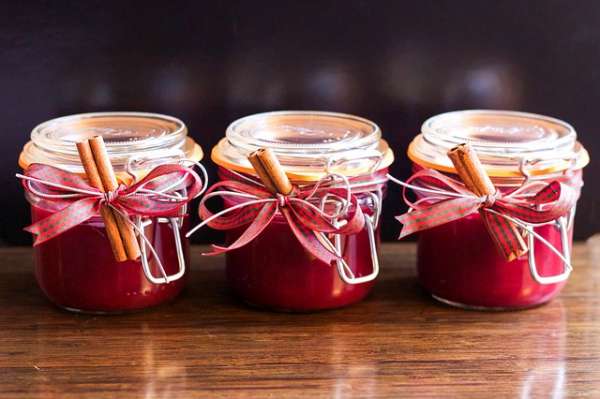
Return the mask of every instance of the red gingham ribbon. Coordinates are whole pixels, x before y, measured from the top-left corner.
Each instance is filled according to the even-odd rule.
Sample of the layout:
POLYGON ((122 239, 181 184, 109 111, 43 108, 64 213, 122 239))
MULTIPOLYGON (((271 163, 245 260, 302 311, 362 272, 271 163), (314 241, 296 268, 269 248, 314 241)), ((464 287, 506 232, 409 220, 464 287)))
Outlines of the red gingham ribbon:
POLYGON ((500 251, 506 258, 518 248, 518 238, 511 224, 515 224, 511 219, 528 223, 542 223, 551 221, 567 214, 575 204, 579 196, 581 181, 576 181, 565 178, 548 183, 540 182, 526 182, 521 187, 506 194, 497 189, 497 195, 478 197, 461 182, 432 169, 424 169, 415 173, 405 182, 394 181, 403 185, 403 199, 409 207, 409 212, 396 217, 403 225, 399 238, 462 218, 479 211, 490 234, 495 241, 500 251), (406 193, 409 188, 418 194, 415 201, 408 200, 406 193))
MULTIPOLYGON (((213 245, 213 251, 204 255, 215 255, 239 248, 247 244, 259 235, 271 222, 278 212, 283 216, 297 239, 308 251, 322 262, 329 264, 341 256, 323 240, 323 234, 334 234, 351 235, 359 232, 364 228, 365 218, 357 199, 349 185, 337 186, 326 181, 334 175, 327 176, 315 185, 299 187, 295 185, 291 195, 271 194, 260 182, 226 171, 221 171, 221 177, 226 179, 215 184, 208 189, 199 206, 199 215, 203 222, 188 232, 188 236, 204 225, 220 230, 228 230, 248 226, 235 242, 226 247, 213 245), (328 208, 322 209, 317 205, 324 197, 331 198, 340 197, 348 200, 347 212, 342 215, 334 215, 327 212, 328 208), (224 199, 228 197, 236 198, 234 205, 214 214, 206 207, 206 201, 213 197, 220 197, 224 199), (341 216, 342 222, 336 225, 334 222, 335 216, 341 216)), ((370 184, 374 177, 370 176, 350 180, 345 183, 359 184, 362 192, 375 189, 387 179, 382 175, 382 182, 370 184)))
POLYGON ((141 180, 129 186, 121 184, 114 192, 104 193, 92 186, 82 177, 74 173, 45 164, 31 164, 23 175, 18 174, 26 191, 34 195, 52 202, 58 211, 43 219, 29 226, 25 230, 35 235, 34 247, 84 222, 99 213, 100 205, 107 204, 126 216, 135 215, 150 217, 173 217, 180 216, 180 208, 191 200, 201 191, 202 185, 201 179, 192 169, 176 164, 161 165, 153 169, 141 180), (186 189, 186 198, 175 194, 182 189, 186 189))

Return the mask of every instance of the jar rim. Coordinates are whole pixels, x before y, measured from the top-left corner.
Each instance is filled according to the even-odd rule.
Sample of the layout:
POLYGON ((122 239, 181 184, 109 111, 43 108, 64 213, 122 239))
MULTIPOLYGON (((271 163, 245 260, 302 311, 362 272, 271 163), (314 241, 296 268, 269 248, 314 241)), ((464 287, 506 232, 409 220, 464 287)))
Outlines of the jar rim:
POLYGON ((419 165, 451 173, 455 172, 453 165, 447 156, 447 152, 457 145, 467 142, 476 150, 484 167, 490 176, 500 177, 505 176, 522 176, 524 172, 531 175, 545 175, 571 169, 581 169, 590 161, 586 151, 578 141, 575 129, 569 124, 558 119, 542 115, 524 112, 501 110, 463 110, 444 113, 431 117, 423 123, 421 131, 410 144, 407 152, 410 159, 419 165))
POLYGON ((250 146, 255 149, 267 145, 275 146, 275 149, 301 150, 312 149, 325 152, 330 151, 336 151, 339 147, 350 144, 357 147, 381 139, 381 131, 378 125, 367 119, 348 114, 323 111, 291 111, 274 111, 249 115, 236 120, 229 125, 226 131, 226 138, 239 146, 250 146), (328 120, 334 122, 327 126, 333 129, 342 128, 347 131, 350 124, 354 124, 357 128, 352 133, 364 133, 360 136, 353 135, 348 138, 346 134, 340 138, 339 131, 325 130, 319 131, 316 127, 296 126, 292 124, 284 125, 278 125, 279 122, 293 122, 293 118, 301 118, 309 122, 320 122, 324 123, 328 120), (267 136, 262 135, 264 127, 295 130, 298 134, 294 135, 294 140, 300 135, 309 133, 309 140, 294 141, 283 135, 275 135, 286 132, 270 130, 267 136), (318 136, 325 133, 325 137, 318 136))
POLYGON ((83 139, 100 135, 105 139, 106 149, 117 174, 123 171, 132 159, 143 160, 172 158, 176 159, 189 158, 197 161, 202 158, 202 152, 199 146, 187 135, 188 131, 186 125, 180 119, 170 116, 156 113, 119 111, 117 112, 98 112, 77 114, 59 117, 44 122, 33 128, 29 142, 24 146, 19 158, 19 164, 24 170, 32 163, 47 163, 77 173, 83 173, 75 143, 83 139))
POLYGON ((223 167, 245 173, 254 173, 247 157, 251 152, 263 147, 268 147, 274 151, 286 172, 292 179, 309 181, 318 179, 328 172, 340 173, 349 176, 364 174, 371 170, 378 170, 388 166, 394 159, 386 141, 381 138, 381 131, 378 125, 364 118, 348 114, 322 111, 273 111, 246 116, 231 123, 228 127, 224 138, 212 149, 212 161, 223 167))

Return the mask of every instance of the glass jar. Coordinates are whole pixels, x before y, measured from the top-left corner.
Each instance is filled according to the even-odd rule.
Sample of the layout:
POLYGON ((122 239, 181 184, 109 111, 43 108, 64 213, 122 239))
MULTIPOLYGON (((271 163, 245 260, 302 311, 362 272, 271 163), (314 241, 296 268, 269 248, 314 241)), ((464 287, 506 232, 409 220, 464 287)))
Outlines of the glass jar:
MULTIPOLYGON (((283 111, 252 115, 236 121, 227 128, 226 136, 212 150, 212 159, 220 168, 220 176, 231 175, 231 170, 243 178, 255 176, 247 157, 255 149, 267 147, 273 150, 293 184, 300 186, 312 186, 330 173, 341 174, 350 180, 352 191, 365 215, 365 228, 355 235, 335 235, 327 237, 343 255, 343 261, 339 260, 329 265, 315 258, 299 243, 281 214, 277 214, 270 224, 248 244, 226 253, 226 274, 230 286, 237 295, 250 304, 285 311, 309 311, 341 307, 361 300, 368 294, 378 273, 377 249, 379 241, 378 220, 385 188, 387 168, 393 160, 393 156, 377 125, 367 120, 346 114, 304 111, 283 111), (363 189, 365 185, 352 184, 358 178, 370 185, 369 190, 363 189)), ((246 227, 226 232, 226 241, 230 243, 236 240, 246 227)), ((225 208, 235 204, 233 199, 225 199, 225 208)))
MULTIPOLYGON (((527 181, 548 183, 557 180, 578 190, 582 183, 581 170, 589 161, 588 154, 577 140, 575 130, 569 124, 550 117, 520 112, 485 110, 470 110, 445 113, 431 118, 422 125, 422 133, 413 140, 407 151, 415 172, 424 168, 435 169, 459 179, 447 154, 448 150, 466 141, 474 148, 493 183, 503 193, 511 192, 527 181)), ((420 232, 418 240, 417 269, 420 282, 436 299, 451 305, 470 308, 497 309, 526 308, 544 303, 556 296, 565 283, 572 269, 532 234, 526 234, 529 252, 510 262, 500 255, 478 212, 464 218, 420 232)), ((568 215, 544 224, 526 224, 570 260, 575 207, 568 215)))
MULTIPOLYGON (((35 247, 35 275, 40 288, 52 302, 67 310, 100 313, 128 311, 151 307, 175 298, 184 287, 187 273, 185 265, 188 260, 188 242, 181 239, 180 229, 186 229, 187 218, 135 218, 136 222, 162 261, 165 275, 160 270, 155 258, 150 255, 143 240, 139 240, 142 255, 139 260, 120 262, 115 261, 105 230, 103 221, 99 215, 35 247)), ((126 112, 109 112, 72 115, 51 120, 41 124, 33 129, 30 140, 24 147, 19 159, 19 165, 24 170, 32 163, 47 164, 85 176, 75 144, 84 139, 100 135, 104 138, 108 154, 119 181, 126 183, 141 178, 154 167, 165 162, 176 163, 185 159, 196 162, 202 158, 202 149, 187 134, 187 128, 183 122, 175 118, 158 114, 126 112)), ((60 210, 55 202, 27 193, 26 197, 30 204, 32 221, 36 222, 60 210)))

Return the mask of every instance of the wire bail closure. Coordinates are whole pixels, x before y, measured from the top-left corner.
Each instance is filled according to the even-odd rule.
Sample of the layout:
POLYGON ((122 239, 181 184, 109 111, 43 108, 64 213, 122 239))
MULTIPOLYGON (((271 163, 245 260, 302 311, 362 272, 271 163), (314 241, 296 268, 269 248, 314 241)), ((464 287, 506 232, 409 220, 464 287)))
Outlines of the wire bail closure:
MULTIPOLYGON (((165 269, 161 268, 161 277, 154 276, 149 263, 145 240, 141 239, 139 240, 140 250, 140 258, 142 266, 142 269, 147 280, 156 285, 165 284, 178 280, 185 274, 185 257, 183 253, 183 248, 181 238, 179 232, 180 226, 178 218, 157 218, 156 221, 157 225, 163 223, 168 223, 172 231, 178 262, 178 272, 167 276, 165 269)), ((151 219, 138 216, 136 218, 136 224, 139 230, 140 234, 145 234, 145 228, 153 223, 151 219)))
MULTIPOLYGON (((544 285, 554 284, 566 281, 573 270, 571 263, 563 261, 563 272, 559 274, 550 276, 539 275, 535 253, 535 239, 534 228, 546 225, 552 225, 559 230, 561 239, 561 251, 564 259, 571 260, 569 237, 569 231, 573 225, 577 206, 573 206, 568 215, 560 217, 547 223, 535 224, 523 222, 527 233, 528 253, 528 263, 531 277, 539 284, 544 285)), ((531 179, 531 175, 527 170, 527 165, 534 165, 538 160, 532 160, 522 159, 519 170, 525 179, 525 183, 531 179)), ((565 174, 569 173, 576 160, 572 157, 564 160, 570 162, 571 166, 563 172, 565 174)))
MULTIPOLYGON (((163 267, 161 262, 157 262, 161 273, 160 277, 155 276, 150 265, 147 247, 148 238, 145 235, 146 227, 152 225, 154 219, 140 216, 135 217, 136 230, 140 236, 138 239, 140 250, 140 260, 144 274, 147 280, 153 284, 157 285, 168 284, 180 279, 185 273, 186 265, 180 231, 183 225, 183 217, 187 212, 188 205, 186 203, 181 209, 180 214, 183 216, 169 218, 159 217, 155 219, 157 225, 168 223, 173 235, 178 264, 178 271, 172 274, 167 274, 163 267)), ((145 159, 140 163, 138 159, 129 158, 126 169, 127 173, 135 179, 135 174, 133 171, 134 162, 140 164, 146 161, 155 161, 163 157, 145 159)), ((204 182, 208 182, 208 177, 207 172, 203 165, 199 162, 187 159, 181 159, 179 163, 189 163, 196 167, 201 171, 204 182)), ((193 198, 197 198, 206 191, 207 185, 203 184, 202 190, 193 198)), ((185 189, 181 192, 175 192, 174 194, 180 197, 186 197, 185 189)), ((153 256, 159 256, 153 251, 151 251, 153 256)), ((176 186, 179 182, 174 183, 176 186)))
MULTIPOLYGON (((347 284, 356 285, 366 283, 375 280, 379 273, 379 262, 375 232, 378 226, 382 209, 382 204, 383 194, 381 188, 378 188, 376 193, 370 192, 368 194, 372 203, 370 207, 373 211, 373 215, 364 215, 369 242, 369 248, 372 267, 372 271, 368 275, 356 277, 352 270, 343 257, 343 249, 345 245, 346 236, 339 234, 332 234, 334 240, 333 244, 324 234, 320 233, 322 239, 329 247, 334 249, 339 258, 335 261, 339 277, 347 284)), ((343 159, 327 162, 326 172, 330 173, 330 169, 333 165, 338 166, 346 162, 353 161, 357 159, 364 159, 375 160, 368 172, 373 173, 378 167, 382 160, 382 156, 368 154, 359 158, 351 159, 343 159)), ((347 209, 347 200, 340 198, 341 208, 337 211, 341 214, 343 209, 347 209)), ((324 208, 325 198, 320 207, 324 208)), ((334 224, 338 221, 334 219, 334 224)))
POLYGON ((379 264, 375 232, 377 228, 381 211, 381 201, 382 197, 381 190, 377 193, 369 193, 371 199, 373 203, 372 208, 375 215, 364 215, 369 242, 369 247, 372 266, 372 272, 364 276, 356 277, 347 263, 343 258, 343 241, 346 237, 339 234, 334 234, 334 246, 335 250, 340 256, 336 261, 336 266, 340 277, 346 284, 356 285, 372 281, 379 275, 379 264))

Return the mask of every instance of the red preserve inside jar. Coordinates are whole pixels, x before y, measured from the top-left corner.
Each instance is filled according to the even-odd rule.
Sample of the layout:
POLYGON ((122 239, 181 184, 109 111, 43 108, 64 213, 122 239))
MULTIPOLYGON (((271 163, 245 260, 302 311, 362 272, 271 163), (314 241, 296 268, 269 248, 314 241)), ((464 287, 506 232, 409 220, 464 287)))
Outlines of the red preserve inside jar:
MULTIPOLYGON (((164 278, 156 260, 145 247, 147 263, 141 260, 116 263, 100 216, 93 218, 35 247, 35 275, 41 289, 52 302, 67 310, 100 313, 137 310, 157 305, 175 298, 184 287, 187 273, 185 267, 188 262, 188 244, 179 231, 187 226, 186 218, 174 219, 152 218, 141 221, 145 235, 160 257, 168 282, 164 278)), ((20 166, 25 170, 31 163, 46 163, 77 173, 83 173, 75 143, 89 137, 100 135, 104 137, 109 156, 119 178, 125 181, 131 180, 131 175, 140 177, 157 164, 165 162, 177 162, 183 159, 201 160, 202 152, 194 142, 186 137, 188 131, 182 121, 164 115, 133 113, 97 113, 70 116, 49 121, 35 128, 20 157, 20 166)), ((32 222, 38 221, 60 210, 52 201, 28 193, 27 198, 31 205, 32 222)))
MULTIPOLYGON (((419 281, 436 299, 454 306, 487 309, 504 309, 525 308, 545 303, 557 295, 566 282, 571 270, 552 250, 538 240, 528 239, 529 253, 509 262, 499 253, 480 216, 476 213, 456 221, 419 232, 417 268, 419 281)), ((446 155, 448 149, 468 141, 477 152, 487 172, 498 189, 506 193, 518 188, 528 176, 531 181, 548 182, 557 180, 577 188, 581 182, 581 170, 588 161, 588 155, 577 141, 574 129, 562 121, 538 115, 504 111, 459 111, 436 116, 425 122, 421 133, 410 145, 408 154, 413 162, 415 171, 425 167, 435 169, 456 177, 452 164, 446 155)), ((531 227, 569 260, 571 249, 575 208, 570 213, 550 223, 531 227)))
MULTIPOLYGON (((237 121, 228 128, 226 137, 213 149, 212 158, 223 170, 227 169, 252 176, 252 168, 245 157, 257 148, 266 147, 273 149, 290 179, 297 185, 313 185, 330 171, 350 178, 367 175, 371 186, 375 183, 376 189, 367 191, 358 186, 352 188, 370 224, 358 234, 340 237, 340 244, 346 265, 336 263, 328 265, 318 260, 303 247, 293 234, 283 216, 278 214, 259 236, 243 247, 226 253, 226 273, 229 284, 236 295, 250 304, 285 311, 311 311, 341 307, 362 300, 370 291, 378 272, 377 251, 379 240, 378 218, 385 187, 387 166, 393 161, 393 156, 376 125, 366 120, 349 115, 317 112, 299 112, 287 111, 254 115, 237 121)), ((246 226, 226 232, 226 242, 233 242, 245 230, 246 226)), ((232 200, 225 200, 225 208, 236 203, 232 200)))

